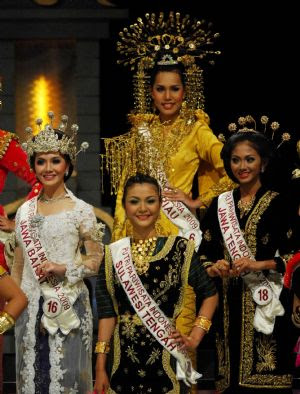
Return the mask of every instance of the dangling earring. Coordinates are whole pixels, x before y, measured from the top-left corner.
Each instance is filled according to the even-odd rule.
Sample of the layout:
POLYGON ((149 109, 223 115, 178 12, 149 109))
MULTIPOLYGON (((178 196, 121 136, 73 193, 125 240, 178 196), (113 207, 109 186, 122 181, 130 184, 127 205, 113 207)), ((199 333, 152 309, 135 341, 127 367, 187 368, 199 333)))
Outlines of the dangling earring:
POLYGON ((67 177, 69 173, 69 172, 68 168, 65 172, 65 177, 67 177))
POLYGON ((261 173, 264 173, 265 169, 262 165, 261 169, 261 173))

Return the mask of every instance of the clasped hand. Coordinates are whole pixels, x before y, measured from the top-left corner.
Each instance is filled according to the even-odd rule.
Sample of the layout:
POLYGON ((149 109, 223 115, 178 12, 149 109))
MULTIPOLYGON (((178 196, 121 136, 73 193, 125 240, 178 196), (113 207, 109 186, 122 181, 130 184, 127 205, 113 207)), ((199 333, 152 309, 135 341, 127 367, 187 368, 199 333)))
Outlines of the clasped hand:
POLYGON ((241 275, 242 273, 252 271, 256 271, 257 269, 255 264, 255 260, 248 258, 244 257, 234 260, 231 268, 229 262, 223 259, 218 261, 206 270, 209 276, 214 277, 218 276, 223 277, 236 277, 241 275))
POLYGON ((63 264, 58 264, 50 261, 46 261, 40 265, 37 269, 37 275, 47 277, 53 274, 60 276, 64 276, 66 271, 66 266, 63 264))

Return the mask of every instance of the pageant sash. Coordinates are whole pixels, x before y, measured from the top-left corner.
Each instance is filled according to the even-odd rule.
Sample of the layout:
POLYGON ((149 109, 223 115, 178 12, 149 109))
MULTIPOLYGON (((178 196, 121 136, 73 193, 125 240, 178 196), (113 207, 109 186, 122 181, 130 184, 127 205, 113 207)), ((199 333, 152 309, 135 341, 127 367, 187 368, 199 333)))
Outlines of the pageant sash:
POLYGON ((178 349, 176 344, 174 344, 170 336, 174 328, 172 324, 148 293, 136 272, 132 259, 130 245, 130 238, 126 237, 109 245, 115 270, 119 280, 132 306, 144 325, 161 346, 163 346, 170 354, 176 358, 177 362, 177 379, 183 380, 187 386, 194 384, 202 375, 193 369, 191 360, 190 360, 186 351, 178 349))
MULTIPOLYGON (((170 201, 163 197, 162 201, 162 205, 161 209, 171 222, 177 227, 179 231, 178 235, 190 240, 194 241, 195 247, 196 252, 200 245, 202 237, 202 233, 200 229, 200 225, 197 219, 186 206, 185 204, 180 201, 170 201)), ((138 132, 145 140, 147 144, 151 145, 151 134, 148 125, 145 123, 138 127, 138 132)), ((159 182, 162 189, 167 186, 167 177, 164 170, 162 168, 156 176, 156 177, 159 182)), ((149 164, 151 173, 151 161, 149 164)))
MULTIPOLYGON (((267 334, 273 331, 276 315, 280 316, 284 314, 284 310, 279 300, 279 296, 282 289, 282 276, 278 273, 273 271, 266 277, 262 271, 250 271, 241 273, 241 276, 244 282, 251 291, 253 299, 257 305, 256 310, 256 315, 254 319, 254 325, 257 330, 267 334), (265 327, 262 320, 265 320, 265 327)), ((221 194, 218 199, 218 218, 221 232, 228 252, 232 260, 238 259, 244 257, 254 260, 255 259, 245 240, 237 219, 232 190, 221 194)))
POLYGON ((79 327, 80 321, 72 306, 78 296, 79 291, 78 286, 63 285, 63 282, 59 280, 57 276, 52 274, 46 277, 44 274, 38 274, 37 269, 47 258, 46 252, 39 238, 37 226, 34 226, 32 220, 36 214, 37 198, 36 196, 22 205, 20 219, 20 229, 24 252, 24 256, 28 263, 36 280, 40 283, 41 290, 44 298, 42 322, 44 326, 52 336, 60 329, 63 334, 67 335, 71 330, 79 327))
POLYGON ((179 231, 178 235, 190 240, 194 241, 195 247, 196 252, 200 245, 202 238, 202 234, 199 222, 196 218, 185 205, 180 201, 170 201, 163 197, 161 208, 165 214, 174 225, 178 227, 179 231))

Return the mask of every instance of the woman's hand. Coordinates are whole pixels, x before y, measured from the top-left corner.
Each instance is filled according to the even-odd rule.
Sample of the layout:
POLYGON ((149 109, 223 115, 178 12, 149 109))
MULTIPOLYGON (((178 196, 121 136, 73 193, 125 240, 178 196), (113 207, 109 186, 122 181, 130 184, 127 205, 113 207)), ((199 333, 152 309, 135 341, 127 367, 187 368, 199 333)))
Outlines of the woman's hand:
POLYGON ((13 220, 11 220, 4 216, 0 216, 0 230, 4 231, 11 232, 15 230, 15 221, 13 220))
POLYGON ((37 268, 37 275, 42 275, 46 277, 52 274, 54 274, 60 276, 64 276, 66 271, 66 266, 63 264, 58 264, 53 262, 47 261, 43 263, 37 268))
POLYGON ((230 275, 230 263, 227 261, 223 259, 222 260, 218 260, 211 266, 206 269, 207 273, 210 277, 214 277, 218 276, 222 277, 226 277, 230 275))
POLYGON ((180 201, 184 203, 189 209, 196 209, 203 205, 199 199, 192 200, 191 196, 191 192, 190 194, 185 193, 181 190, 177 188, 168 185, 163 191, 162 194, 164 198, 165 196, 168 200, 173 201, 180 201))
POLYGON ((260 268, 256 261, 249 258, 243 257, 233 261, 232 266, 232 275, 235 276, 239 276, 241 273, 249 271, 256 271, 260 270, 260 268))
POLYGON ((196 349, 199 344, 201 340, 202 336, 198 336, 196 330, 195 332, 195 328, 194 327, 190 335, 191 336, 188 336, 181 334, 179 330, 174 330, 170 336, 173 340, 174 341, 172 342, 177 344, 179 349, 184 349, 191 350, 196 349))
POLYGON ((255 272, 265 270, 276 270, 276 263, 273 259, 267 260, 258 261, 248 258, 244 257, 239 259, 234 260, 232 272, 234 276, 238 276, 242 273, 251 271, 255 272))
POLYGON ((96 377, 94 387, 94 393, 97 394, 107 393, 107 391, 109 387, 109 380, 106 371, 103 369, 99 370, 96 370, 96 377))

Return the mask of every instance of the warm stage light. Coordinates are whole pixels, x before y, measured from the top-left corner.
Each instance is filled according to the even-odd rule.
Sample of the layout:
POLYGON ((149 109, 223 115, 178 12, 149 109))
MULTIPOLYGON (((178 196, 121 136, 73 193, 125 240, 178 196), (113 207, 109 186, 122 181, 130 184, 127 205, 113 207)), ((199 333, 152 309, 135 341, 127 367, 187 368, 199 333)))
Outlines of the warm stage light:
MULTIPOLYGON (((29 109, 30 107, 30 124, 34 125, 37 118, 43 118, 43 126, 50 121, 49 120, 47 114, 50 110, 56 114, 60 114, 60 104, 56 98, 60 96, 59 93, 59 86, 54 79, 46 78, 45 76, 41 75, 32 82, 32 86, 30 90, 30 99, 31 103, 29 109)), ((33 129, 34 134, 38 134, 38 127, 33 129)))

